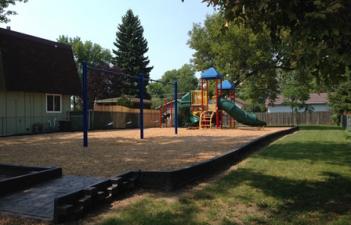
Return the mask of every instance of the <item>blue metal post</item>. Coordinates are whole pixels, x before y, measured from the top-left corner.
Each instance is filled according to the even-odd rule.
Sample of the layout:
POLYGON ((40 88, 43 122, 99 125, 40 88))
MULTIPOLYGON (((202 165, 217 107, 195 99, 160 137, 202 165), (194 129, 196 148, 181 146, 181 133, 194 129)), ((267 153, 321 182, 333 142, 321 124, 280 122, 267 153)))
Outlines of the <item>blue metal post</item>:
POLYGON ((88 82, 87 75, 88 71, 87 64, 88 63, 84 62, 82 64, 82 72, 83 70, 82 77, 82 88, 83 94, 82 92, 83 102, 83 145, 84 147, 88 147, 88 119, 89 115, 88 109, 89 105, 88 100, 89 102, 88 95, 88 82))
POLYGON ((178 95, 177 97, 177 80, 175 80, 174 83, 174 105, 173 103, 174 107, 174 120, 175 134, 178 134, 178 114, 177 99, 178 95))
POLYGON ((139 91, 140 97, 139 95, 140 101, 140 111, 139 115, 140 127, 140 139, 144 139, 144 106, 143 97, 144 99, 144 76, 141 74, 139 78, 139 91))

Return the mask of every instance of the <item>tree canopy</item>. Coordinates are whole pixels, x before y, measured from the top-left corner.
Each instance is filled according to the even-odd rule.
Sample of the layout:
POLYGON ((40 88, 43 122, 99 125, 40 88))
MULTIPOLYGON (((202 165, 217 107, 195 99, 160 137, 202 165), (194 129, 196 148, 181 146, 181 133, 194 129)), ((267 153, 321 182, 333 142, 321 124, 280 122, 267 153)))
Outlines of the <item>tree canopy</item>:
POLYGON ((313 75, 317 81, 325 84, 331 88, 335 87, 338 83, 346 80, 345 72, 347 67, 351 65, 351 34, 351 2, 348 0, 302 0, 293 1, 279 0, 274 1, 270 0, 257 1, 245 0, 236 1, 226 0, 204 0, 203 2, 219 7, 221 12, 225 16, 227 24, 238 24, 250 28, 256 34, 267 31, 275 49, 282 45, 286 47, 285 51, 280 54, 281 63, 282 67, 291 69, 302 70, 306 72, 301 75, 313 75))
POLYGON ((304 85, 301 85, 302 82, 297 79, 297 76, 296 71, 291 71, 293 72, 283 74, 283 78, 281 80, 281 86, 282 94, 284 97, 284 103, 291 107, 292 112, 296 112, 300 109, 304 108, 307 111, 312 110, 314 109, 309 108, 305 108, 309 106, 304 103, 309 99, 309 94, 311 90, 309 83, 305 83, 304 85))
POLYGON ((277 56, 277 51, 284 51, 283 46, 279 49, 274 49, 270 40, 268 30, 257 35, 249 28, 234 24, 229 24, 226 28, 226 32, 223 32, 224 17, 220 14, 216 14, 207 17, 203 25, 199 24, 195 24, 190 34, 189 46, 195 50, 193 57, 193 62, 197 70, 204 70, 211 66, 214 66, 218 69, 225 75, 225 79, 228 79, 234 82, 240 91, 239 96, 252 103, 249 108, 254 108, 260 104, 263 108, 266 97, 274 99, 279 91, 278 78, 278 73, 281 69, 281 65, 277 56))
POLYGON ((346 70, 346 74, 348 78, 346 82, 340 83, 338 87, 332 92, 329 95, 329 99, 331 103, 331 105, 335 113, 339 114, 343 114, 345 112, 351 112, 351 74, 350 70, 346 70))
POLYGON ((195 76, 195 70, 193 66, 189 64, 185 64, 180 68, 167 71, 164 74, 158 82, 150 84, 148 89, 151 95, 154 96, 162 97, 169 96, 173 96, 173 87, 174 87, 173 83, 176 79, 178 82, 178 93, 185 93, 196 89, 198 85, 198 80, 195 76))
POLYGON ((169 99, 173 98, 173 91, 174 86, 173 83, 176 79, 178 82, 178 93, 183 94, 192 90, 197 89, 198 85, 198 80, 195 76, 195 70, 193 66, 189 64, 185 64, 180 68, 167 71, 164 74, 159 80, 159 82, 152 83, 148 85, 148 90, 153 100, 152 102, 154 107, 159 106, 161 103, 163 98, 165 97, 169 99))
POLYGON ((76 37, 72 38, 67 36, 62 35, 61 34, 57 40, 58 42, 66 44, 71 45, 75 60, 78 66, 84 61, 91 65, 109 65, 112 61, 112 56, 110 50, 106 49, 105 49, 98 44, 94 43, 90 41, 85 41, 83 42, 80 37, 76 37))
POLYGON ((8 17, 12 15, 16 15, 16 12, 12 10, 7 10, 7 8, 11 5, 15 5, 17 1, 18 2, 26 2, 29 0, 0 0, 0 23, 6 23, 10 21, 10 19, 8 17))
MULTIPOLYGON (((122 18, 122 23, 118 26, 118 30, 116 33, 116 40, 113 45, 117 48, 113 50, 114 57, 114 64, 119 67, 125 72, 130 75, 137 76, 142 74, 146 80, 144 88, 144 93, 146 93, 146 87, 148 83, 149 74, 153 67, 148 66, 150 62, 147 56, 144 55, 148 52, 148 44, 146 40, 143 35, 144 30, 142 26, 138 16, 135 16, 132 10, 128 10, 122 18)), ((125 78, 129 80, 130 85, 124 86, 123 93, 131 95, 138 96, 139 90, 135 84, 137 81, 132 78, 125 78)))
POLYGON ((98 99, 102 99, 112 97, 117 97, 121 95, 121 90, 124 83, 121 81, 123 80, 122 73, 118 68, 112 67, 110 66, 112 62, 112 57, 111 52, 107 49, 102 48, 99 44, 94 43, 90 41, 82 41, 80 37, 76 37, 72 38, 67 36, 61 35, 57 40, 58 42, 67 44, 71 45, 75 61, 76 61, 78 73, 81 75, 82 72, 81 65, 82 62, 87 62, 88 64, 103 70, 111 71, 114 73, 107 73, 103 71, 95 70, 89 70, 88 79, 89 93, 89 97, 90 107, 92 107, 94 100, 98 99))

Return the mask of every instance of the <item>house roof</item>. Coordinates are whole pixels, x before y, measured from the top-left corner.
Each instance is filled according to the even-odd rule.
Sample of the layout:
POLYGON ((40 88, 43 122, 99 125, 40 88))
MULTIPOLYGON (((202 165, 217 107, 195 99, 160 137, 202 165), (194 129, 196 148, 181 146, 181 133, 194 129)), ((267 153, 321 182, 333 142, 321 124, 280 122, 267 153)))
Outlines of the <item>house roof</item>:
POLYGON ((0 84, 0 89, 11 91, 42 92, 75 95, 80 95, 81 91, 81 86, 73 56, 72 50, 70 46, 9 30, 0 28, 0 84))
MULTIPOLYGON (((309 95, 309 99, 304 103, 307 104, 328 104, 329 102, 328 98, 328 94, 326 93, 312 93, 309 95)), ((269 99, 266 100, 266 104, 267 106, 270 105, 270 106, 275 105, 285 105, 284 96, 280 95, 279 94, 272 104, 269 99)))

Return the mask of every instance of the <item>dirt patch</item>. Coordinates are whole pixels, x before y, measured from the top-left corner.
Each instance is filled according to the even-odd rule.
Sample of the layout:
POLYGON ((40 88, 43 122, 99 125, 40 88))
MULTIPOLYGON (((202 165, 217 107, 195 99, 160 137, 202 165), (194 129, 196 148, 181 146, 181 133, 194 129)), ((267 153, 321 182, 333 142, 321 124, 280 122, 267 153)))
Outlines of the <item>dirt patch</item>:
POLYGON ((260 137, 286 128, 269 128, 259 129, 255 128, 235 129, 220 129, 188 130, 183 128, 179 129, 179 134, 175 137, 173 128, 150 128, 145 130, 145 140, 139 140, 139 130, 129 130, 95 131, 89 133, 90 140, 88 148, 82 148, 82 133, 78 132, 64 133, 58 133, 12 137, 4 137, 0 138, 0 163, 13 164, 31 166, 53 166, 62 167, 64 174, 108 177, 132 170, 170 170, 179 168, 210 159, 237 148, 260 137))

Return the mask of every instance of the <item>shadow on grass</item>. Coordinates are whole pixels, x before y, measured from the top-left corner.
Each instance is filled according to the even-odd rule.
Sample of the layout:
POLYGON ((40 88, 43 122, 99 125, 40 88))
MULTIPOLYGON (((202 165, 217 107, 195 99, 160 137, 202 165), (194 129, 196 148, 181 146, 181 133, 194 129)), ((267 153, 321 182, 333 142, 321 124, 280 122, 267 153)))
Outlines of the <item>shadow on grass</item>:
MULTIPOLYGON (((268 175, 249 169, 242 168, 231 173, 222 179, 217 183, 196 193, 195 194, 195 200, 205 199, 209 200, 218 197, 230 197, 230 191, 242 184, 245 184, 262 191, 265 195, 273 197, 279 200, 279 206, 271 213, 279 218, 279 216, 285 217, 288 215, 292 217, 298 214, 303 214, 308 212, 331 213, 344 214, 351 211, 351 178, 343 176, 336 173, 324 172, 320 174, 326 178, 322 181, 293 180, 282 177, 268 175)), ((245 194, 243 201, 255 203, 260 207, 259 200, 252 196, 245 194)), ((260 206, 264 208, 267 206, 260 206)))
POLYGON ((285 161, 294 160, 309 160, 313 163, 322 161, 333 165, 350 166, 351 168, 351 147, 350 143, 338 144, 330 142, 320 142, 322 143, 310 142, 305 143, 297 142, 291 142, 287 143, 275 143, 274 145, 270 146, 268 151, 264 151, 257 155, 252 156, 259 159, 270 159, 287 160, 285 161))
POLYGON ((299 129, 302 130, 344 130, 340 127, 331 125, 330 126, 326 125, 299 125, 299 129))
MULTIPOLYGON (((351 210, 351 179, 336 173, 323 172, 324 181, 301 181, 268 175, 249 169, 237 169, 217 182, 199 191, 195 191, 191 196, 187 195, 172 203, 163 200, 147 198, 137 202, 120 211, 117 216, 113 215, 102 223, 104 225, 124 225, 135 224, 152 225, 156 224, 161 225, 180 225, 187 224, 191 225, 206 224, 211 224, 211 221, 201 222, 198 216, 204 203, 212 210, 222 210, 220 209, 212 209, 211 202, 218 198, 227 199, 233 198, 233 193, 239 190, 235 189, 243 184, 250 186, 250 190, 241 191, 243 199, 237 196, 234 205, 229 205, 234 203, 225 203, 230 207, 236 207, 235 203, 246 202, 248 206, 255 205, 260 209, 269 212, 270 216, 265 219, 260 219, 260 223, 269 224, 271 219, 280 224, 288 220, 293 224, 308 224, 309 220, 303 221, 300 216, 309 218, 310 213, 318 213, 316 219, 322 222, 324 218, 329 218, 336 215, 347 215, 351 210), (269 197, 273 197, 279 201, 278 205, 272 206, 263 202, 269 197), (250 195, 252 188, 260 190, 266 197, 258 197, 254 194, 250 195)), ((232 220, 228 221, 222 218, 214 218, 222 220, 222 224, 235 224, 232 220)), ((255 220, 255 213, 251 215, 255 220)), ((224 214, 227 209, 223 209, 224 214)))

